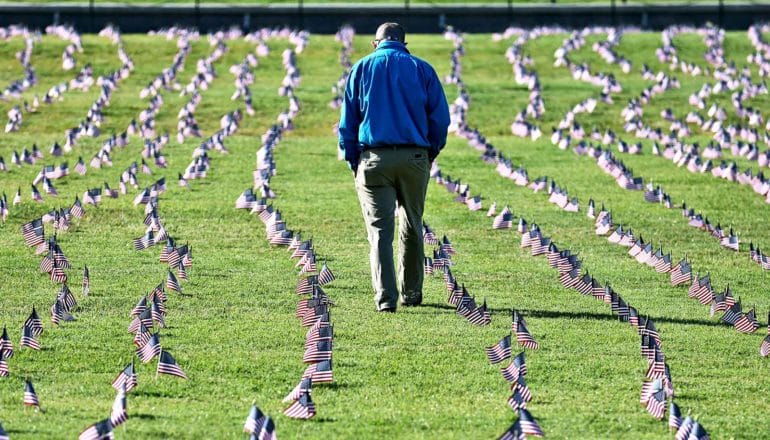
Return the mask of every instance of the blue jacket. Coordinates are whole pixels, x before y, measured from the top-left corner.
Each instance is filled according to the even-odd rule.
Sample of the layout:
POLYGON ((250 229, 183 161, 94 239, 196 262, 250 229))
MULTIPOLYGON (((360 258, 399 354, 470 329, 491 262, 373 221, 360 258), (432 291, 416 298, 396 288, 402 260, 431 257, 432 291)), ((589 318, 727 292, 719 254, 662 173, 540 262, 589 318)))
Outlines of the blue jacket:
POLYGON ((426 62, 410 54, 403 43, 392 41, 382 41, 373 53, 363 58, 352 67, 347 82, 339 126, 340 148, 345 152, 345 159, 355 171, 362 148, 389 145, 412 144, 428 148, 430 158, 436 157, 446 143, 449 114, 446 98, 435 70, 426 62))

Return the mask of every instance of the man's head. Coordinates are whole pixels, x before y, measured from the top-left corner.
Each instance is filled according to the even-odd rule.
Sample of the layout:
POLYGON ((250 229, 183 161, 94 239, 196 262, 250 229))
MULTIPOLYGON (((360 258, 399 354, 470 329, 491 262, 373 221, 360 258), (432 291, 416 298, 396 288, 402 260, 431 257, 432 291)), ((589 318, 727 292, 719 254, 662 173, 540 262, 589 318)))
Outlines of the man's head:
POLYGON ((400 24, 388 22, 379 26, 376 32, 375 39, 372 43, 375 48, 381 41, 395 41, 405 43, 405 32, 403 28, 400 24))

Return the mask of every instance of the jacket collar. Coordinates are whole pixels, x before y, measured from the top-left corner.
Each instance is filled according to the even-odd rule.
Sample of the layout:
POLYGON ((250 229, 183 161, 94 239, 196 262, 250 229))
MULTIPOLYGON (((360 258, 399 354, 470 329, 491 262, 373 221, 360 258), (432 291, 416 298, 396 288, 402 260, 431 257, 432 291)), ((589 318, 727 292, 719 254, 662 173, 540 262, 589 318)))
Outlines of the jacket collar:
POLYGON ((376 50, 386 49, 390 49, 404 52, 409 53, 408 49, 406 48, 406 44, 397 41, 389 40, 382 40, 378 45, 376 50))

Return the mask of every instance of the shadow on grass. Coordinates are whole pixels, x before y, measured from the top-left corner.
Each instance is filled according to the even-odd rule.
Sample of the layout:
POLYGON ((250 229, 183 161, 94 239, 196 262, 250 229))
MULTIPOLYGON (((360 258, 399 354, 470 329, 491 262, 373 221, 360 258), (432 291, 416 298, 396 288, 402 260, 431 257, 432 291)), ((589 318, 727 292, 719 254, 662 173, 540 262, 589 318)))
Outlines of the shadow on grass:
MULTIPOLYGON (((616 315, 594 313, 545 310, 518 309, 516 310, 523 313, 525 317, 554 318, 587 319, 605 321, 620 321, 616 315)), ((641 317, 650 318, 657 323, 667 323, 687 325, 694 325, 716 327, 725 327, 728 325, 718 321, 714 321, 699 319, 689 319, 662 317, 652 315, 640 314, 641 317)), ((456 311, 456 308, 450 305, 426 303, 420 308, 424 309, 427 308, 456 311)), ((498 314, 510 314, 512 309, 496 308, 488 308, 489 311, 498 314)))

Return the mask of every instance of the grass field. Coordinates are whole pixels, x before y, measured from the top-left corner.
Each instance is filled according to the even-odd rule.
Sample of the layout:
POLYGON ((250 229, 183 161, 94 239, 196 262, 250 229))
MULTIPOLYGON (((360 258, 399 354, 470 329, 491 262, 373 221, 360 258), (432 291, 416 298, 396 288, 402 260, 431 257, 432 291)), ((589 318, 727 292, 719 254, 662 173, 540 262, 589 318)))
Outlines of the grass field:
MULTIPOLYGON (((665 423, 653 420, 639 403, 639 390, 647 364, 638 354, 638 337, 628 325, 616 322, 605 305, 562 288, 546 262, 519 249, 516 232, 490 230, 490 220, 455 203, 441 187, 430 183, 425 219, 438 234, 447 234, 458 251, 453 272, 478 299, 485 297, 494 314, 491 326, 479 328, 462 321, 448 306, 440 278, 425 281, 425 305, 384 316, 375 313, 369 285, 366 237, 349 169, 336 160, 336 140, 331 130, 339 115, 327 106, 340 71, 339 44, 330 37, 313 36, 298 61, 303 81, 297 92, 304 108, 276 151, 275 202, 291 228, 313 237, 316 248, 339 278, 325 290, 335 301, 335 384, 313 388, 319 415, 306 423, 285 418, 281 401, 301 377, 304 333, 294 317, 296 275, 285 250, 268 246, 260 220, 233 207, 234 200, 250 185, 259 138, 287 104, 276 92, 284 73, 279 60, 286 41, 270 41, 271 52, 254 71, 255 117, 245 117, 239 132, 226 140, 229 156, 213 152, 210 175, 186 190, 174 184, 197 144, 195 139, 164 149, 170 167, 140 180, 144 186, 165 175, 171 187, 161 198, 159 212, 170 235, 193 246, 195 263, 183 288, 189 297, 170 296, 162 342, 190 377, 189 381, 154 375, 154 364, 138 365, 139 387, 128 396, 129 420, 115 432, 119 438, 238 438, 252 401, 276 420, 278 438, 494 438, 516 418, 506 404, 508 386, 482 352, 509 331, 511 308, 521 309, 542 349, 527 353, 528 381, 534 397, 528 406, 549 438, 671 438, 665 423)), ((47 154, 48 147, 81 119, 99 90, 86 92, 68 91, 64 100, 26 116, 21 131, 0 136, 0 153, 10 165, 11 152, 37 143, 46 154, 45 165, 69 160, 71 176, 55 183, 60 195, 39 205, 29 201, 28 186, 40 168, 28 165, 0 175, 0 190, 12 197, 20 185, 25 199, 0 226, 0 324, 7 325, 18 353, 9 361, 11 377, 0 379, 0 422, 14 439, 71 438, 91 423, 108 416, 114 393, 109 383, 133 356, 128 314, 137 300, 165 277, 165 267, 157 262, 159 248, 135 252, 130 241, 144 233, 142 209, 132 207, 133 193, 92 209, 58 240, 75 268, 68 272, 76 287, 83 265, 90 267, 93 293, 87 299, 78 294, 77 321, 54 329, 47 313, 58 289, 38 269, 39 258, 21 241, 20 225, 106 181, 116 188, 119 174, 141 155, 138 139, 113 154, 114 166, 78 175, 71 170, 80 154, 87 162, 105 139, 81 140, 75 152, 58 161, 47 154), (46 325, 41 353, 17 348, 21 326, 34 304, 46 325), (44 412, 37 413, 21 404, 25 376, 35 384, 44 412)), ((444 172, 461 178, 484 197, 484 203, 509 204, 516 214, 535 221, 560 245, 579 252, 593 274, 658 323, 680 406, 693 412, 715 438, 767 438, 770 382, 767 360, 757 355, 764 328, 745 336, 722 324, 665 277, 633 261, 618 247, 595 235, 586 215, 566 213, 547 203, 545 198, 499 177, 463 139, 452 136, 439 161, 444 172)), ((589 159, 556 149, 545 137, 536 143, 511 137, 508 126, 526 103, 528 92, 515 84, 504 53, 511 41, 493 43, 488 35, 469 35, 462 73, 472 98, 469 120, 534 177, 550 175, 586 203, 589 197, 605 203, 642 234, 691 259, 696 269, 711 273, 716 291, 729 285, 746 306, 756 305, 763 326, 770 301, 767 295, 768 274, 749 261, 746 252, 733 254, 684 223, 678 211, 644 203, 639 193, 622 190, 589 159)), ((648 154, 621 157, 641 175, 742 233, 742 240, 770 244, 767 222, 769 206, 748 188, 682 170, 648 154)), ((170 63, 176 50, 173 41, 127 34, 123 41, 137 68, 119 87, 105 113, 104 133, 121 132, 146 105, 138 91, 170 63)), ((617 51, 635 63, 631 75, 605 63, 589 49, 594 38, 571 58, 616 75, 625 89, 611 106, 599 105, 595 114, 577 116, 582 125, 621 129, 620 110, 649 83, 638 74, 643 62, 655 70, 668 69, 653 56, 661 35, 646 33, 626 35, 617 51)), ((540 125, 548 135, 567 109, 600 89, 572 79, 565 68, 553 68, 553 52, 565 36, 544 37, 525 46, 541 78, 547 111, 540 125)), ((252 42, 232 41, 195 115, 206 136, 219 128, 219 117, 242 104, 230 101, 234 78, 226 70, 254 49, 252 42)), ((32 53, 40 83, 25 94, 27 98, 75 75, 61 70, 62 41, 45 36, 32 53)), ((439 36, 409 35, 410 51, 434 64, 441 78, 448 73, 451 44, 439 36)), ((119 67, 116 50, 106 38, 85 35, 77 63, 91 62, 97 75, 119 67)), ((666 106, 683 115, 688 111, 687 98, 704 80, 679 75, 683 87, 654 100, 644 111, 648 123, 666 106)), ((0 86, 23 74, 13 55, 23 44, 18 38, 0 45, 0 86)), ((156 130, 175 132, 177 113, 186 100, 166 91, 156 130)), ((740 66, 752 50, 745 33, 727 33, 724 52, 740 66)), ((676 38, 681 58, 702 64, 704 45, 696 34, 676 38)), ((211 51, 205 39, 196 42, 179 79, 185 85, 194 71, 194 62, 211 51)), ((369 52, 369 34, 355 37, 354 60, 369 52)), ((754 105, 766 109, 769 97, 761 95, 754 105)), ((447 98, 454 100, 456 87, 446 86, 447 98)), ((0 101, 3 114, 14 104, 0 101)))

